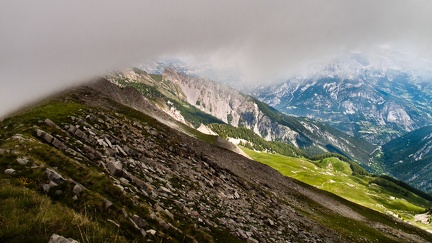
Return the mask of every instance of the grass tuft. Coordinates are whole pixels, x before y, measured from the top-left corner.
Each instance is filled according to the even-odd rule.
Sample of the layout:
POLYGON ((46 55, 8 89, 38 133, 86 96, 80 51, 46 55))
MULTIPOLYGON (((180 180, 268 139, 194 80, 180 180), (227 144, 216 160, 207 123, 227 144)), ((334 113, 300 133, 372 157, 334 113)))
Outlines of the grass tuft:
POLYGON ((26 188, 12 185, 4 179, 0 184, 0 242, 47 242, 52 234, 61 232, 62 236, 75 239, 81 242, 106 242, 107 240, 117 242, 128 242, 123 237, 92 220, 90 215, 80 214, 67 207, 57 203, 53 203, 49 198, 26 188))

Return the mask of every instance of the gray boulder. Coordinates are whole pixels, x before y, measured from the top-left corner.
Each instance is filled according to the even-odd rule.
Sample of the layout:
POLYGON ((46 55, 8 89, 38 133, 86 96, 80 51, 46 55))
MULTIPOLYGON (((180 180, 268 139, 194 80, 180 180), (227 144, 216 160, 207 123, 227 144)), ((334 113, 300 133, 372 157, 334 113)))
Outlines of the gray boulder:
POLYGON ((115 176, 121 176, 123 171, 123 167, 121 162, 112 159, 107 162, 106 166, 111 174, 115 176))
POLYGON ((50 238, 48 242, 49 243, 79 243, 79 242, 75 240, 70 238, 66 238, 62 236, 55 234, 53 234, 50 238))
POLYGON ((16 174, 16 170, 12 169, 7 169, 3 172, 6 174, 16 174))
POLYGON ((85 153, 86 157, 87 157, 92 160, 98 160, 102 158, 102 155, 91 147, 86 145, 84 145, 83 150, 85 153))
POLYGON ((65 151, 69 148, 67 146, 58 139, 57 138, 53 138, 52 143, 52 145, 58 149, 63 150, 61 151, 65 151))
POLYGON ((77 127, 73 125, 69 125, 71 126, 68 126, 68 130, 67 131, 72 134, 74 134, 76 132, 77 128, 77 127))
POLYGON ((109 200, 105 198, 103 198, 103 200, 105 204, 105 209, 107 209, 113 205, 113 203, 109 200))
POLYGON ((57 172, 52 169, 48 168, 47 167, 46 172, 47 176, 50 181, 52 181, 57 184, 61 184, 65 182, 66 181, 62 175, 61 175, 57 172))
POLYGON ((73 193, 76 195, 80 195, 80 193, 84 190, 83 187, 79 186, 81 185, 76 184, 73 189, 73 193))
POLYGON ((45 119, 44 123, 47 125, 58 129, 61 130, 61 128, 54 123, 54 122, 47 118, 48 119, 45 119))
POLYGON ((85 132, 79 129, 76 129, 75 134, 76 136, 82 140, 87 143, 90 141, 88 141, 88 137, 85 133, 85 132))
POLYGON ((18 158, 16 159, 18 163, 22 165, 26 165, 29 161, 28 158, 24 157, 20 157, 22 158, 18 158))
POLYGON ((132 219, 136 225, 140 228, 143 228, 148 226, 148 223, 143 219, 137 215, 133 215, 132 218, 132 219))
POLYGON ((37 129, 36 128, 36 133, 38 137, 39 137, 43 140, 48 143, 51 143, 53 141, 54 137, 44 131, 37 129))
POLYGON ((58 186, 57 184, 52 181, 51 181, 47 184, 43 184, 42 187, 44 191, 44 192, 48 193, 51 188, 58 186))

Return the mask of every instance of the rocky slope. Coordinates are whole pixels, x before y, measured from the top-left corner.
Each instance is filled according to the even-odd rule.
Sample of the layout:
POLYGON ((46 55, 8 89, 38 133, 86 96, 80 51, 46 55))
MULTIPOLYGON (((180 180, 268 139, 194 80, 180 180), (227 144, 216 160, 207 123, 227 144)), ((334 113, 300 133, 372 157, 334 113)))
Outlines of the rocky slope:
POLYGON ((365 139, 372 143, 381 145, 404 134, 429 124, 432 113, 432 86, 430 82, 431 78, 430 74, 424 75, 421 70, 416 70, 403 64, 393 56, 387 56, 371 57, 359 54, 351 54, 350 56, 342 57, 323 65, 318 65, 307 72, 292 78, 283 83, 265 87, 261 86, 254 90, 253 94, 261 100, 286 113, 299 116, 305 116, 319 119, 328 123, 350 135, 365 139))
POLYGON ((4 216, 7 212, 1 208, 0 237, 1 242, 48 241, 49 237, 60 238, 57 234, 84 242, 99 241, 109 239, 114 242, 143 241, 158 242, 164 241, 175 242, 291 242, 431 242, 432 235, 395 219, 357 205, 294 180, 283 176, 271 168, 214 145, 218 143, 216 137, 203 135, 171 120, 138 92, 130 88, 122 89, 105 81, 100 81, 88 86, 76 88, 2 121, 0 135, 0 160, 2 188, 11 188, 39 200, 48 200, 63 207, 62 211, 47 209, 59 223, 49 224, 39 217, 21 218, 33 204, 24 204, 23 208, 7 202, 19 195, 10 191, 7 197, 2 189, 0 195, 1 204, 12 206, 16 221, 4 216), (30 228, 14 227, 17 221, 23 225, 30 220, 35 220, 30 228), (85 221, 65 220, 69 212, 85 221), (186 130, 200 140, 180 132, 179 128, 186 130), (69 222, 68 227, 60 227, 64 222, 69 222), (85 225, 96 225, 92 229, 85 225), (109 232, 115 235, 103 236, 109 232), (155 119, 140 112, 152 115, 155 119))
POLYGON ((425 191, 432 191, 432 183, 431 179, 432 171, 432 126, 426 126, 391 141, 382 146, 381 153, 378 153, 376 157, 385 164, 386 168, 392 175, 413 185, 425 191))
MULTIPOLYGON (((184 120, 198 127, 200 123, 193 123, 197 116, 187 116, 190 112, 207 114, 235 127, 246 127, 268 141, 278 141, 288 143, 302 149, 311 154, 321 153, 327 151, 341 153, 366 165, 368 164, 369 154, 376 148, 365 141, 351 137, 331 127, 311 119, 290 117, 283 114, 256 99, 241 93, 225 85, 208 80, 180 73, 168 67, 161 76, 155 75, 151 76, 144 72, 136 69, 109 77, 112 82, 122 86, 141 86, 142 94, 149 94, 145 87, 151 87, 159 91, 159 98, 164 97, 154 102, 162 107, 171 107, 164 110, 176 117, 183 116, 180 121, 184 120), (198 111, 184 109, 184 107, 191 107, 198 111), (173 114, 173 110, 178 112, 173 114)), ((202 123, 207 124, 214 122, 207 119, 200 119, 202 123)))

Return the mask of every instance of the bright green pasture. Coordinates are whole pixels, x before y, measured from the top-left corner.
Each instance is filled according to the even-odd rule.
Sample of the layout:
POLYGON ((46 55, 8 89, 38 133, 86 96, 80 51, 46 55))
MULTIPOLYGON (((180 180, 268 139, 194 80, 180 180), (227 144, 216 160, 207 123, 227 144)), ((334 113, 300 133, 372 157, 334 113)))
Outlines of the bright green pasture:
POLYGON ((291 177, 313 186, 333 193, 348 200, 383 213, 389 214, 409 222, 427 230, 432 230, 432 226, 414 222, 414 215, 422 213, 428 208, 432 206, 430 202, 410 192, 404 194, 372 183, 374 176, 354 176, 348 163, 342 161, 336 158, 327 158, 320 161, 310 161, 304 158, 294 158, 281 155, 255 151, 246 148, 242 148, 250 157, 277 170, 284 175, 291 177))

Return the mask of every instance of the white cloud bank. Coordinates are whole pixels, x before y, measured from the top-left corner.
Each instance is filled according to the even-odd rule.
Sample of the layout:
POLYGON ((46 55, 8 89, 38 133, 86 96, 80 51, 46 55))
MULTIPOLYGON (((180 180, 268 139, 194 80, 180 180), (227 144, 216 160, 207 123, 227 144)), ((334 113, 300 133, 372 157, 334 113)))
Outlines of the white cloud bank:
POLYGON ((202 60, 206 60, 222 70, 226 68, 238 70, 242 77, 242 81, 251 83, 278 78, 297 69, 306 63, 347 50, 361 50, 380 45, 401 46, 428 57, 432 56, 431 44, 432 38, 432 2, 424 0, 407 1, 397 0, 374 1, 370 0, 309 0, 305 1, 287 0, 274 1, 244 0, 234 1, 230 0, 212 1, 186 0, 179 1, 109 0, 77 0, 29 1, 14 0, 0 2, 0 117, 38 98, 113 70, 163 57, 187 56, 202 60))

